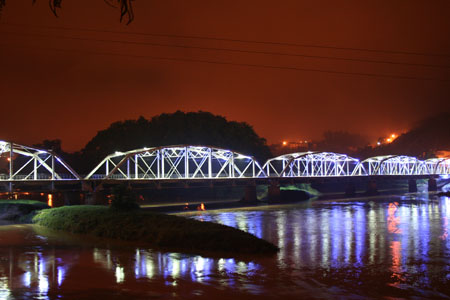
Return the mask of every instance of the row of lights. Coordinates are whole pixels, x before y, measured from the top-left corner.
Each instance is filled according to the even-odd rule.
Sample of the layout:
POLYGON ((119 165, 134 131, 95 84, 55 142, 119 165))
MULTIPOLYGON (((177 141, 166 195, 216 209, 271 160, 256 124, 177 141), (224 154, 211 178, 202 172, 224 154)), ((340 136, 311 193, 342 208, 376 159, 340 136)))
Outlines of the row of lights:
POLYGON ((301 144, 305 143, 306 144, 309 142, 305 140, 306 141, 291 142, 289 142, 285 140, 283 142, 282 140, 282 145, 285 146, 286 146, 290 143, 301 144))
MULTIPOLYGON (((384 143, 386 143, 388 144, 393 142, 398 136, 397 134, 393 133, 388 137, 383 139, 383 141, 378 140, 377 145, 379 146, 384 143)), ((288 144, 292 143, 285 140, 282 141, 282 146, 288 146, 288 144)), ((305 140, 305 141, 294 142, 297 144, 303 143, 307 144, 309 142, 305 140)))
POLYGON ((392 134, 388 137, 386 138, 382 141, 378 141, 377 144, 379 146, 384 143, 388 143, 387 144, 391 143, 398 137, 397 134, 394 133, 392 134))

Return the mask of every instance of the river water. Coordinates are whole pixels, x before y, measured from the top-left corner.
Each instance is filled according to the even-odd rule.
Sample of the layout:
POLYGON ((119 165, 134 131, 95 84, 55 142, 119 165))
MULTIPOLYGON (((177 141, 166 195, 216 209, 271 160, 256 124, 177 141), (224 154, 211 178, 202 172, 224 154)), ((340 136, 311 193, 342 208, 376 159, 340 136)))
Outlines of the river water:
POLYGON ((161 252, 146 248, 137 248, 130 244, 93 239, 49 231, 34 225, 0 225, 0 299, 231 299, 301 299, 320 299, 413 298, 417 299, 450 298, 450 198, 433 196, 426 194, 410 194, 408 195, 322 201, 311 201, 300 204, 186 213, 187 217, 226 224, 244 230, 278 245, 282 251, 272 257, 246 257, 224 258, 161 252))

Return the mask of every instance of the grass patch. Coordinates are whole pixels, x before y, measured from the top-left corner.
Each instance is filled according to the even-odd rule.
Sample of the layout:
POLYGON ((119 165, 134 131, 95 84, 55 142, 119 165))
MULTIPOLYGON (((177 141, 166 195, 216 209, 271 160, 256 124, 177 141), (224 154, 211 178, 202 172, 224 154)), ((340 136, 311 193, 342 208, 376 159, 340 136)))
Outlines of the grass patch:
POLYGON ((39 201, 31 200, 0 200, 0 220, 6 220, 20 222, 30 222, 36 211, 43 209, 51 208, 47 204, 39 201))
POLYGON ((14 204, 14 205, 18 204, 22 204, 31 205, 36 207, 49 208, 49 206, 45 203, 35 200, 23 200, 19 199, 17 200, 0 200, 0 205, 5 205, 14 204))
POLYGON ((84 206, 71 206, 42 210, 33 217, 33 223, 57 230, 61 230, 78 234, 89 234, 94 236, 147 243, 155 247, 166 249, 178 250, 182 252, 195 253, 215 252, 239 254, 275 254, 279 249, 270 243, 246 232, 227 226, 210 222, 203 222, 178 216, 168 215, 138 210, 126 212, 121 212, 101 206, 84 206))

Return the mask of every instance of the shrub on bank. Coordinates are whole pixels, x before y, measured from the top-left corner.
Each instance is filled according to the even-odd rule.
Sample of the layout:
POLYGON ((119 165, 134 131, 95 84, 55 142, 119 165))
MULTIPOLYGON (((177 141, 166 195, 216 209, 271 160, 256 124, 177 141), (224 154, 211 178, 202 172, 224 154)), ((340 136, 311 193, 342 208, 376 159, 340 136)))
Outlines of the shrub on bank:
POLYGON ((35 212, 42 209, 46 209, 51 208, 45 203, 33 200, 0 200, 0 219, 5 220, 23 222, 30 221, 35 212))
POLYGON ((279 249, 272 244, 243 231, 224 225, 208 222, 204 222, 177 216, 161 214, 145 211, 134 211, 126 212, 113 210, 100 206, 69 206, 39 211, 33 219, 34 223, 53 229, 66 231, 79 234, 91 234, 95 236, 147 243, 153 246, 185 252, 198 253, 214 251, 215 252, 224 252, 236 254, 267 254, 276 253, 279 249))

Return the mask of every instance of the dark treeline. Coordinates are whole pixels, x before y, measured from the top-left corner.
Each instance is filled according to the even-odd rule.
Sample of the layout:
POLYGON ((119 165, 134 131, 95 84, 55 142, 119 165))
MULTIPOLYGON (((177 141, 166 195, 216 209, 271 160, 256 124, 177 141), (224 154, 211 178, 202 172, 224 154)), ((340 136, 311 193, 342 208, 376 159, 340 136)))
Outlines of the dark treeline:
MULTIPOLYGON (((52 149, 56 154, 60 155, 81 174, 85 174, 94 168, 104 157, 117 151, 127 151, 147 147, 178 145, 202 145, 228 149, 245 154, 254 156, 260 163, 264 163, 272 155, 265 139, 258 136, 250 125, 244 122, 227 121, 224 117, 214 115, 208 112, 184 112, 179 111, 169 114, 162 114, 148 119, 141 117, 136 120, 128 120, 112 123, 109 128, 100 131, 81 151, 73 153, 66 153, 61 149, 61 140, 46 140, 34 146, 46 149, 52 149)), ((348 154, 361 159, 373 156, 393 154, 399 154, 415 156, 423 159, 435 156, 437 151, 450 149, 450 113, 442 113, 419 122, 410 131, 398 137, 393 143, 379 146, 368 146, 368 139, 361 135, 340 131, 326 131, 321 141, 316 142, 315 151, 325 151, 348 154)))
POLYGON ((80 151, 75 153, 63 153, 60 140, 47 140, 36 146, 49 149, 60 155, 77 171, 84 174, 90 171, 106 156, 117 151, 126 151, 148 147, 179 145, 203 145, 227 149, 254 156, 259 161, 264 161, 272 156, 265 139, 258 136, 250 125, 244 122, 227 121, 224 117, 215 115, 208 112, 184 112, 179 111, 169 114, 162 114, 148 119, 141 117, 136 120, 128 120, 112 123, 109 128, 99 131, 95 137, 80 151))
POLYGON ((364 136, 359 134, 351 133, 344 131, 333 131, 329 130, 329 131, 324 132, 322 140, 313 142, 314 146, 315 144, 314 150, 318 151, 322 151, 339 153, 343 153, 351 155, 354 155, 358 153, 359 149, 363 148, 369 145, 369 139, 364 136))

